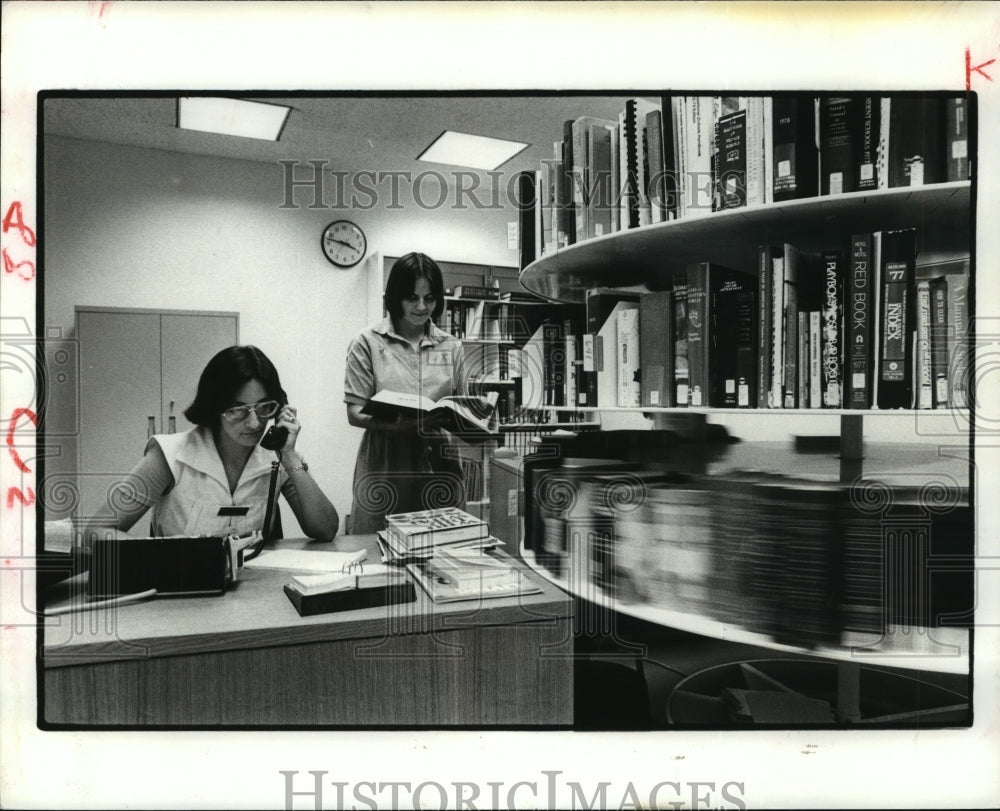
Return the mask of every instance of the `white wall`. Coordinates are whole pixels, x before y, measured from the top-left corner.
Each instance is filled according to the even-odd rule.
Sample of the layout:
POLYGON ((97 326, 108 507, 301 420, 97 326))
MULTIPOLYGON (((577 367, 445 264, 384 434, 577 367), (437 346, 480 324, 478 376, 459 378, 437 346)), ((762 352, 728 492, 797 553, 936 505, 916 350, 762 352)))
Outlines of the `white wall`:
POLYGON ((349 341, 367 325, 371 306, 366 263, 348 271, 334 268, 320 253, 319 238, 326 223, 348 215, 368 232, 370 250, 394 256, 416 249, 440 259, 510 265, 517 260, 506 244, 507 211, 425 210, 411 204, 393 211, 379 205, 367 211, 350 212, 307 208, 312 196, 299 199, 302 207, 282 210, 283 178, 281 166, 157 151, 52 136, 44 139, 45 195, 43 242, 45 325, 61 327, 65 336, 72 335, 75 305, 239 311, 241 343, 258 344, 274 362, 304 425, 300 447, 317 479, 343 515, 349 511, 353 466, 361 431, 347 424, 343 402, 344 357, 349 341))

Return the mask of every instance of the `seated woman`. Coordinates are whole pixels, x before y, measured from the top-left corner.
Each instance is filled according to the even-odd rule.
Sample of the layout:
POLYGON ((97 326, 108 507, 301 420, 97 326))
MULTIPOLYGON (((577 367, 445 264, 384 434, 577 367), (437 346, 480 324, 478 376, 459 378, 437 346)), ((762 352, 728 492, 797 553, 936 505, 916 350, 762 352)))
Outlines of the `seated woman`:
POLYGON ((197 427, 185 432, 150 437, 143 457, 126 480, 119 484, 113 507, 118 530, 127 531, 152 507, 151 536, 247 534, 260 529, 268 540, 274 533, 264 528, 274 452, 281 464, 275 490, 285 497, 306 536, 320 540, 332 540, 338 531, 338 513, 310 475, 308 467, 295 448, 301 427, 271 361, 255 346, 233 346, 216 353, 202 372, 194 401, 183 415, 197 427), (276 452, 266 450, 258 444, 271 417, 277 427, 287 429, 287 437, 276 452))

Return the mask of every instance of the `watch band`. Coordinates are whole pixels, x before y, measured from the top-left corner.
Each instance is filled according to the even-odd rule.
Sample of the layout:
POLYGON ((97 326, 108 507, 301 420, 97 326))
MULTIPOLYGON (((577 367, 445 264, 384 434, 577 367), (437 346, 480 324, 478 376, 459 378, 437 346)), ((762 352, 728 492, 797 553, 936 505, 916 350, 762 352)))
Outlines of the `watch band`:
POLYGON ((308 464, 302 459, 299 464, 287 467, 286 470, 290 473, 295 471, 300 470, 304 472, 308 472, 309 468, 308 464))

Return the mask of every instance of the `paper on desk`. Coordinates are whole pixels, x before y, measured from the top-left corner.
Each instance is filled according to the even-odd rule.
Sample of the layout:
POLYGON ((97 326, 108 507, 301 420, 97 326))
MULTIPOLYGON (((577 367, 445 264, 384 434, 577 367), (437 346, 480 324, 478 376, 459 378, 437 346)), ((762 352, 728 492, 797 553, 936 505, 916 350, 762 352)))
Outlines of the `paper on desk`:
POLYGON ((363 549, 352 552, 278 549, 280 550, 265 550, 257 557, 245 563, 245 568, 262 568, 337 573, 346 572, 350 569, 352 573, 361 573, 360 567, 356 566, 367 558, 367 551, 363 549))
POLYGON ((358 567, 350 574, 336 573, 301 575, 292 578, 292 584, 301 589, 308 590, 322 589, 329 590, 334 590, 360 587, 371 584, 381 584, 385 582, 404 578, 404 572, 397 567, 380 564, 364 565, 363 573, 358 567))

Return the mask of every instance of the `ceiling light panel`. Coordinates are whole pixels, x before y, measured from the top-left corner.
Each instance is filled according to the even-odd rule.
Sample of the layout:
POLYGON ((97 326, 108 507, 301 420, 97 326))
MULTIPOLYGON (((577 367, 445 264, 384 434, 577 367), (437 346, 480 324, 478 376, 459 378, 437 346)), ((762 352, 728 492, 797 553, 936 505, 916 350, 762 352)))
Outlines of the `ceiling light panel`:
POLYGON ((274 141, 278 139, 290 111, 290 107, 235 99, 208 97, 181 97, 179 101, 178 128, 274 141))
POLYGON ((446 131, 418 156, 418 160, 484 170, 494 170, 525 149, 529 144, 451 131, 446 131))

